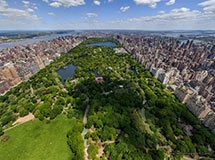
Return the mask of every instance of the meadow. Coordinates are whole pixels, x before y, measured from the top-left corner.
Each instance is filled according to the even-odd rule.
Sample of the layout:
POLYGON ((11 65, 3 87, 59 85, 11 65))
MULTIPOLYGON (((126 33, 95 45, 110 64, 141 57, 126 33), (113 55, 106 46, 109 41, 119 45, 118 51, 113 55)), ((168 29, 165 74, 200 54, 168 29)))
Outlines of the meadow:
POLYGON ((71 152, 67 143, 67 136, 66 138, 67 133, 71 127, 70 126, 73 120, 68 118, 64 115, 60 115, 55 119, 48 124, 37 119, 16 127, 6 132, 5 135, 9 135, 9 140, 5 142, 0 142, 0 159, 3 160, 57 160, 61 159, 62 160, 66 160, 70 159, 71 152))

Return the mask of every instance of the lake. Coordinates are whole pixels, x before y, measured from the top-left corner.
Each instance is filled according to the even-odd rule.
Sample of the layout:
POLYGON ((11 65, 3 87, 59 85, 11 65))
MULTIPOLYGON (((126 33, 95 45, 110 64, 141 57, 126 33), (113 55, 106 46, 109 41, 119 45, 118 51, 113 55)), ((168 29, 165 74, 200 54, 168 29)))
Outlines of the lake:
POLYGON ((75 72, 77 68, 77 66, 70 64, 66 66, 62 68, 61 68, 57 71, 59 75, 61 78, 61 82, 64 83, 67 78, 68 78, 72 79, 74 76, 75 72))
POLYGON ((98 42, 89 44, 85 45, 87 46, 101 46, 114 47, 116 46, 116 43, 112 42, 98 42))

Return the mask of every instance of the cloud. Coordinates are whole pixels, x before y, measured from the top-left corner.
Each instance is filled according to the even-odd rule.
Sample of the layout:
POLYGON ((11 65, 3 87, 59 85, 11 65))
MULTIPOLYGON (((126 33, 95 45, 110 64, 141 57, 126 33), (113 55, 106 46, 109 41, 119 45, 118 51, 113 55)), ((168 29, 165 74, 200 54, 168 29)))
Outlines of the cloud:
POLYGON ((112 0, 108 0, 109 3, 114 1, 112 0))
POLYGON ((28 8, 27 11, 30 12, 34 12, 34 10, 30 8, 28 8))
POLYGON ((44 2, 49 3, 50 6, 57 8, 62 6, 65 7, 73 7, 78 6, 85 5, 85 0, 53 0, 51 1, 47 0, 43 0, 44 2))
POLYGON ((199 3, 199 5, 204 7, 203 10, 207 12, 211 12, 215 13, 215 0, 207 0, 201 3, 199 3))
POLYGON ((99 16, 95 13, 86 13, 87 17, 90 18, 97 17, 99 16))
POLYGON ((31 13, 32 11, 32 9, 20 10, 21 9, 9 8, 2 8, 4 9, 0 9, 0 15, 10 18, 12 18, 16 20, 19 19, 26 19, 33 20, 37 20, 40 18, 36 17, 38 16, 31 13))
POLYGON ((143 30, 145 28, 157 30, 158 29, 165 29, 163 30, 174 29, 212 29, 215 25, 215 21, 213 21, 214 17, 214 14, 210 14, 198 11, 199 10, 190 10, 189 8, 181 7, 183 8, 178 8, 174 9, 167 13, 163 12, 157 14, 159 15, 151 16, 145 16, 137 18, 132 18, 122 22, 120 23, 124 23, 125 26, 129 24, 126 23, 129 23, 131 28, 135 27, 140 29, 142 26, 143 30))
POLYGON ((4 0, 0 0, 0 9, 3 8, 7 7, 8 5, 6 1, 4 0))
MULTIPOLYGON (((151 16, 146 16, 138 18, 133 18, 128 20, 131 22, 135 22, 140 23, 138 22, 145 23, 151 22, 155 23, 155 22, 157 23, 169 25, 170 24, 174 26, 173 23, 174 22, 179 23, 187 21, 193 22, 193 21, 201 16, 201 12, 196 10, 190 10, 189 8, 181 7, 183 8, 174 9, 169 12, 170 13, 164 13, 164 12, 157 14, 159 15, 151 16)), ((182 25, 184 25, 183 23, 182 25)))
POLYGON ((30 13, 33 12, 33 9, 29 8, 25 9, 25 10, 13 8, 8 7, 8 5, 6 1, 4 0, 0 0, 0 15, 4 16, 4 17, 20 19, 25 19, 38 20, 38 19, 37 15, 30 13))
POLYGON ((22 1, 22 4, 23 2, 25 9, 26 7, 28 11, 29 10, 31 12, 32 12, 37 9, 38 9, 37 4, 36 3, 32 3, 28 1, 24 1, 26 0, 22 1))
POLYGON ((131 7, 129 6, 122 6, 120 9, 121 12, 125 12, 131 7))
POLYGON ((29 26, 30 23, 31 25, 39 22, 40 19, 39 18, 36 14, 32 13, 34 12, 34 10, 30 8, 22 9, 13 8, 9 7, 6 1, 4 0, 0 0, 0 15, 1 19, 0 20, 0 28, 3 28, 4 26, 11 27, 12 24, 15 27, 19 27, 19 25, 25 26, 29 26))
POLYGON ((29 5, 31 3, 28 1, 23 1, 21 2, 25 5, 29 5))
POLYGON ((57 8, 61 6, 62 4, 58 2, 53 2, 49 4, 51 5, 50 6, 57 8))
POLYGON ((32 8, 36 10, 37 8, 38 10, 38 8, 36 3, 32 3, 32 8))
POLYGON ((98 0, 95 0, 93 1, 95 5, 100 5, 102 3, 98 0))
POLYGON ((147 5, 152 8, 156 8, 158 2, 162 1, 160 0, 132 0, 138 5, 147 5))
POLYGON ((172 9, 172 10, 168 12, 161 12, 154 16, 150 16, 136 17, 123 20, 119 19, 120 20, 106 21, 94 21, 86 22, 88 21, 73 22, 69 24, 63 26, 67 29, 71 28, 73 25, 74 29, 127 29, 154 30, 187 30, 210 29, 214 29, 215 23, 214 18, 215 15, 211 13, 202 12, 197 10, 192 10, 188 8, 183 7, 181 8, 172 9))
POLYGON ((176 0, 168 0, 170 1, 166 2, 166 5, 171 5, 175 4, 176 0))
POLYGON ((53 16, 55 16, 55 13, 51 12, 48 12, 48 15, 53 16))
POLYGON ((162 10, 162 11, 157 12, 160 14, 164 14, 166 12, 162 10))

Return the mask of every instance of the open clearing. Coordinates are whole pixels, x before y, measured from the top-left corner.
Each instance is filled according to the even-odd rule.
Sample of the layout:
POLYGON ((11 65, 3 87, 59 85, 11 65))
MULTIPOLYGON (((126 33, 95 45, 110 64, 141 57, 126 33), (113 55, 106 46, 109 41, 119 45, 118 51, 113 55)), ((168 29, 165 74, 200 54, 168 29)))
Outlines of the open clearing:
POLYGON ((67 118, 66 116, 60 115, 54 120, 47 124, 36 119, 34 120, 18 126, 6 132, 5 135, 7 135, 11 138, 6 142, 0 142, 0 160, 60 160, 66 160, 70 159, 71 152, 67 144, 67 136, 66 138, 67 133, 71 127, 72 120, 67 118))

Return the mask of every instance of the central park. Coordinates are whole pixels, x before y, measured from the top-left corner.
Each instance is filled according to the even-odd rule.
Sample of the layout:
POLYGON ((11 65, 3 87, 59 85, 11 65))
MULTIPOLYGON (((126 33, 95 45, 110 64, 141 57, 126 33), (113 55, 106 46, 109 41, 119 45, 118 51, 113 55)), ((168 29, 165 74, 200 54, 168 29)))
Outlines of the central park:
POLYGON ((214 156, 212 150, 215 150, 215 135, 202 125, 200 121, 182 104, 178 100, 165 86, 157 80, 130 54, 122 48, 118 41, 110 38, 91 38, 86 40, 74 48, 69 52, 64 54, 45 68, 41 70, 27 81, 22 83, 4 95, 0 97, 0 120, 2 135, 0 138, 0 159, 5 160, 36 160, 40 159, 49 160, 67 160, 71 159, 78 160, 86 159, 95 160, 119 160, 123 159, 130 160, 160 160, 169 158, 174 159, 180 159, 188 157, 195 158, 197 157, 210 158, 214 156), (24 117, 30 113, 34 115, 34 119, 18 126, 11 128, 18 117, 24 117), (187 129, 192 126, 192 130, 187 129))

